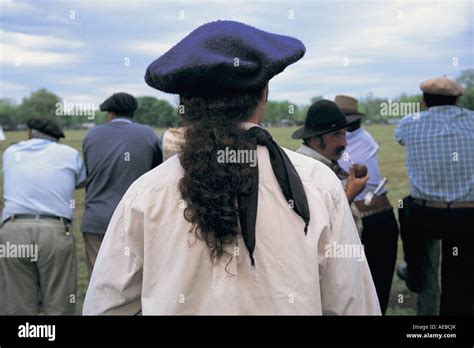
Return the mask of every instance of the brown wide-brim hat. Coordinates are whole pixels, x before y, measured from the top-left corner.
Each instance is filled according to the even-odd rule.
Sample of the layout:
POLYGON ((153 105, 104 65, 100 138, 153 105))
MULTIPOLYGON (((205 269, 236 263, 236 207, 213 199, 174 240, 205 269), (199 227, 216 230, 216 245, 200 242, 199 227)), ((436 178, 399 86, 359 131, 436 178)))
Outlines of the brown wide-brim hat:
POLYGON ((304 139, 326 134, 345 128, 361 119, 362 115, 356 115, 346 116, 333 101, 323 99, 318 101, 312 105, 308 110, 307 116, 305 120, 305 125, 301 128, 295 131, 292 135, 292 139, 304 139))
POLYGON ((341 110, 346 116, 353 115, 367 116, 363 113, 359 112, 358 107, 358 101, 357 99, 350 96, 344 95, 337 95, 335 98, 335 102, 341 110))

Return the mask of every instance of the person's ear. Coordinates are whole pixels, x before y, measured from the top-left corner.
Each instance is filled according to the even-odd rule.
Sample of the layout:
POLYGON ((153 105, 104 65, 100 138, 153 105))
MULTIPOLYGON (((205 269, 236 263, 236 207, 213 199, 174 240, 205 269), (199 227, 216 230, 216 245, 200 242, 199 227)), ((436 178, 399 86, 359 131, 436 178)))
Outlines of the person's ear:
POLYGON ((324 144, 323 136, 326 136, 324 135, 321 136, 315 137, 314 136, 314 140, 317 145, 318 148, 323 148, 323 142, 324 144))
POLYGON ((429 108, 427 104, 426 103, 426 102, 422 96, 421 100, 421 104, 422 108, 427 109, 429 108))
POLYGON ((314 149, 317 148, 319 148, 320 142, 318 137, 310 137, 307 142, 310 147, 314 149))
POLYGON ((259 103, 260 102, 264 104, 268 101, 268 97, 269 91, 268 82, 263 89, 259 99, 259 103))

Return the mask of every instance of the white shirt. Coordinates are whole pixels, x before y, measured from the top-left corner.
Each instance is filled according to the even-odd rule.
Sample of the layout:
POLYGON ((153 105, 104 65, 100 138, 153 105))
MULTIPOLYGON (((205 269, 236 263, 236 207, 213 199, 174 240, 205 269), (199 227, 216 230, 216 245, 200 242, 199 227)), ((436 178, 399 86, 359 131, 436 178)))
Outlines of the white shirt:
MULTIPOLYGON (((372 136, 364 128, 359 128, 352 132, 346 132, 347 146, 345 152, 347 152, 354 163, 364 164, 367 166, 369 178, 365 190, 355 197, 354 201, 358 201, 363 200, 366 194, 370 191, 374 191, 377 186, 382 179, 379 169, 376 155, 378 154, 379 146, 372 136)), ((349 172, 350 162, 344 154, 338 162, 341 167, 346 171, 349 172)), ((379 195, 387 193, 387 189, 383 188, 379 195)))
POLYGON ((238 250, 232 246, 227 250, 233 255, 232 259, 224 257, 213 265, 207 244, 189 232, 191 225, 182 217, 185 204, 181 199, 178 184, 183 175, 183 170, 176 155, 140 178, 129 188, 114 213, 98 255, 84 304, 83 314, 135 314, 141 311, 144 315, 165 314, 337 314, 380 314, 380 308, 372 278, 364 254, 362 262, 354 257, 329 257, 328 248, 339 245, 360 247, 360 241, 341 182, 328 167, 317 161, 288 150, 286 151, 300 176, 307 196, 311 217, 307 235, 304 234, 304 222, 288 205, 274 176, 266 147, 258 146, 259 186, 256 228, 255 268, 251 266, 249 256, 242 237, 238 236, 238 250))

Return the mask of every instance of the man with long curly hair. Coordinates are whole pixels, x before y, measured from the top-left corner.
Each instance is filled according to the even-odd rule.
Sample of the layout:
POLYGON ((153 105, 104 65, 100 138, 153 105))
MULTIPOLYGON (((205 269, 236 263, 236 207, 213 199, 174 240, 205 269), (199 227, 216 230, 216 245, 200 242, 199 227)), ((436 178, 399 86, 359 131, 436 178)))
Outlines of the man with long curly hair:
POLYGON ((230 21, 217 21, 200 26, 148 67, 145 77, 147 84, 162 91, 180 95, 180 107, 186 128, 183 150, 140 178, 130 187, 115 211, 99 253, 84 305, 84 314, 380 314, 376 292, 342 185, 331 170, 317 161, 279 147, 268 132, 258 125, 262 122, 268 94, 268 81, 304 55, 306 47, 298 40, 290 37, 268 33, 241 23, 230 21))

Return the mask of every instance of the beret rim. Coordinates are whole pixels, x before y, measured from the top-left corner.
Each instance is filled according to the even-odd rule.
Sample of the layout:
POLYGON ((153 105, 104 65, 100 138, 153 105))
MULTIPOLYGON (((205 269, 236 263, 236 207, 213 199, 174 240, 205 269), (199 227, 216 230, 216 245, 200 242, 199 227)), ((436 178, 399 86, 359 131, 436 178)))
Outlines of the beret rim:
MULTIPOLYGON (((305 50, 302 52, 298 52, 286 58, 273 63, 267 64, 262 64, 261 67, 269 67, 278 66, 284 61, 290 62, 278 72, 270 76, 266 81, 262 82, 261 86, 255 86, 255 88, 250 88, 248 87, 241 90, 257 90, 264 87, 267 82, 280 73, 288 66, 292 64, 302 58, 305 54, 305 50)), ((160 91, 173 94, 180 94, 179 90, 168 88, 162 85, 164 84, 158 80, 154 79, 152 74, 148 72, 148 67, 145 77, 145 82, 151 87, 160 91)), ((166 75, 166 79, 171 79, 177 75, 186 74, 195 69, 195 67, 187 67, 182 69, 174 71, 166 75)), ((206 70, 211 70, 221 65, 226 64, 224 63, 209 64, 211 65, 198 66, 198 68, 206 70)), ((242 89, 238 88, 234 89, 238 91, 242 89)))

